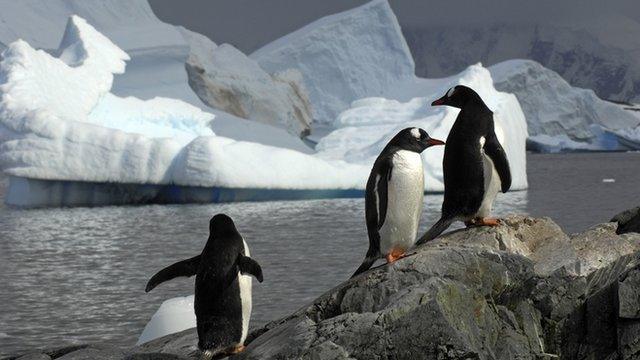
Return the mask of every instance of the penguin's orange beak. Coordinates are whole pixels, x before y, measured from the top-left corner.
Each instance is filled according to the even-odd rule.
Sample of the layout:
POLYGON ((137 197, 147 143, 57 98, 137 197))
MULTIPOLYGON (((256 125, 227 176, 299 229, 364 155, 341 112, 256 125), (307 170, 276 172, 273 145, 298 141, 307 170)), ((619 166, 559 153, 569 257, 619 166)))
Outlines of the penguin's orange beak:
POLYGON ((427 143, 428 143, 429 146, 440 145, 445 145, 445 142, 437 139, 430 138, 427 143))

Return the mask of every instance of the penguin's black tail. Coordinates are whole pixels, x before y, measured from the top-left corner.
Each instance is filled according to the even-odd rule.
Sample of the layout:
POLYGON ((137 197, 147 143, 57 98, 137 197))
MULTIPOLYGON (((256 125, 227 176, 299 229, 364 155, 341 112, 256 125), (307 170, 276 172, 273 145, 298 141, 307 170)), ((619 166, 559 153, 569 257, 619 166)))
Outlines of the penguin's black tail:
POLYGON ((416 242, 416 245, 420 245, 425 243, 434 239, 438 236, 450 226, 456 219, 452 217, 445 217, 443 216, 416 242))
POLYGON ((361 265, 360 266, 354 273, 351 277, 352 278, 368 270, 373 264, 377 259, 375 258, 365 257, 365 258, 361 265))
POLYGON ((359 267, 354 273, 351 277, 352 278, 370 269, 373 264, 373 263, 380 257, 375 254, 369 249, 362 263, 359 267))

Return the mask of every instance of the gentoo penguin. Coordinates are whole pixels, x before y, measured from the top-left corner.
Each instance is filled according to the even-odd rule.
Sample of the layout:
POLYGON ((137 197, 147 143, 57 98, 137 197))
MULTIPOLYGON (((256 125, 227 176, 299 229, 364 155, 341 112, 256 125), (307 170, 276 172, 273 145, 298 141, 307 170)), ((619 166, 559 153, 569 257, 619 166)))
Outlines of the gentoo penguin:
POLYGON ((366 186, 365 205, 365 215, 369 241, 369 248, 363 262, 351 277, 355 276, 369 269, 376 260, 384 256, 388 264, 404 256, 405 252, 415 243, 418 226, 423 207, 424 179, 423 165, 420 153, 427 148, 434 145, 444 145, 442 141, 433 139, 423 130, 419 128, 405 128, 392 138, 375 161, 366 186))
POLYGON ((237 230, 231 218, 223 214, 217 214, 210 221, 210 236, 201 254, 192 258, 181 261, 164 268, 153 276, 147 284, 145 291, 148 292, 161 283, 182 276, 188 277, 196 275, 195 286, 195 300, 194 304, 199 342, 198 346, 203 353, 202 359, 207 359, 220 354, 234 354, 244 350, 244 344, 247 334, 252 305, 251 288, 251 278, 247 274, 255 276, 259 282, 264 281, 260 265, 250 257, 248 246, 237 230))
POLYGON ((448 90, 444 96, 433 102, 432 106, 447 105, 461 109, 447 138, 443 162, 443 170, 445 190, 441 218, 418 240, 417 245, 433 239, 443 232, 451 223, 457 220, 464 221, 467 226, 476 225, 498 226, 499 221, 489 217, 494 199, 498 191, 507 192, 511 184, 511 177, 509 165, 505 152, 497 138, 494 129, 493 113, 474 90, 466 86, 458 85, 448 90))

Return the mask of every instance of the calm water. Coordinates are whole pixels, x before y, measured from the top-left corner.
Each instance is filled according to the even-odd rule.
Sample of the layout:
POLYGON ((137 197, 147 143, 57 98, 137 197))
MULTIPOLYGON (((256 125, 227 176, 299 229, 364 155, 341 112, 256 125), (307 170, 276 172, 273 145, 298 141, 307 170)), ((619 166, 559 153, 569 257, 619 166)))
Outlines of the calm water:
MULTIPOLYGON (((223 212, 233 217, 251 248, 252 255, 263 267, 265 280, 263 284, 254 283, 254 310, 252 324, 257 325, 290 313, 347 278, 362 259, 368 244, 363 217, 364 199, 342 199, 288 202, 244 203, 208 205, 142 206, 59 209, 18 210, 0 206, 0 354, 9 354, 25 348, 62 346, 66 344, 107 341, 125 346, 133 345, 148 320, 164 299, 193 293, 193 279, 180 279, 164 284, 147 295, 143 289, 149 276, 166 265, 199 253, 207 238, 208 219, 215 213, 223 212)), ((521 213, 552 217, 570 233, 607 220, 618 211, 640 204, 640 153, 635 153, 598 154, 533 155, 528 158, 530 190, 499 195, 496 205, 496 214, 521 213), (604 178, 615 178, 615 183, 603 183, 604 178)), ((435 221, 442 198, 438 195, 427 196, 422 222, 423 228, 435 221)))

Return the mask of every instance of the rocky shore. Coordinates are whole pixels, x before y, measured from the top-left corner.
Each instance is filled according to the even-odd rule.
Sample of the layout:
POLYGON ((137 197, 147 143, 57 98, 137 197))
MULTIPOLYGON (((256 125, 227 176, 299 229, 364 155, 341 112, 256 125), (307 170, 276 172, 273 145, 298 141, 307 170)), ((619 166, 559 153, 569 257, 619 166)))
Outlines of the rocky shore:
MULTIPOLYGON (((638 208, 613 217, 621 223, 604 223, 577 234, 566 235, 551 219, 511 216, 496 228, 481 227, 454 231, 416 249, 414 254, 389 266, 381 266, 337 286, 293 314, 254 330, 247 339, 247 351, 233 358, 242 359, 606 359, 640 359, 640 234, 632 231, 638 223, 638 208)), ((195 329, 190 329, 129 349, 119 349, 104 345, 85 345, 47 351, 38 351, 9 359, 193 359, 199 357, 195 329)))

